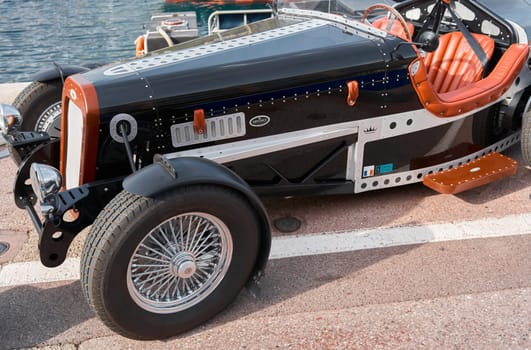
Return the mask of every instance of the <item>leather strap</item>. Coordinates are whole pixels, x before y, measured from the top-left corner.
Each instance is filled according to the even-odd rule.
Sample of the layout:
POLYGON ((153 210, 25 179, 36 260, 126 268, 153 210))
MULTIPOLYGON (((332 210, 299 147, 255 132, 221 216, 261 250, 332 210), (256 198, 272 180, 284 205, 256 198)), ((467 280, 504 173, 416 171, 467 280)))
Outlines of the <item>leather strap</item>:
POLYGON ((488 63, 488 58, 486 54, 475 38, 471 34, 470 32, 462 22, 457 16, 453 10, 450 5, 445 2, 445 6, 448 10, 453 20, 456 24, 466 40, 480 61, 483 69, 483 77, 486 71, 486 67, 488 63))

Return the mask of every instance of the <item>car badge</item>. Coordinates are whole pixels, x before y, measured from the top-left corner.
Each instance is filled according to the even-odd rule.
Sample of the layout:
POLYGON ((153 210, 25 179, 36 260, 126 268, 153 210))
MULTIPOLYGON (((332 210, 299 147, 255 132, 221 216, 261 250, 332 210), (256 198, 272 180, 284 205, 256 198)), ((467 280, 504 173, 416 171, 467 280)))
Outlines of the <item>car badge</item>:
POLYGON ((254 127, 261 127, 265 126, 270 123, 270 117, 266 115, 259 115, 250 119, 249 124, 254 127))
POLYGON ((77 98, 77 94, 75 90, 73 89, 71 89, 70 92, 70 96, 72 100, 76 100, 77 98))
POLYGON ((364 133, 369 134, 375 133, 377 130, 378 129, 374 127, 370 127, 366 129, 364 129, 364 133))

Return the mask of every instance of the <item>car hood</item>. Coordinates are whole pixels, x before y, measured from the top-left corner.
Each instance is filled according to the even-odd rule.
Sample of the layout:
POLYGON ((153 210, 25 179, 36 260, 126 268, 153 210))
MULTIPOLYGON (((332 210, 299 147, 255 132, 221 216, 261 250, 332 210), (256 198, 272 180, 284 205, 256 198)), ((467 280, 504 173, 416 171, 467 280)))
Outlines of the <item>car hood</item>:
POLYGON ((361 72, 370 72, 385 69, 383 54, 380 48, 382 40, 365 35, 353 35, 321 19, 291 20, 270 19, 251 28, 251 34, 231 36, 230 31, 221 41, 202 37, 195 43, 186 43, 171 50, 158 53, 143 58, 126 61, 85 73, 85 78, 95 86, 101 108, 119 112, 121 106, 151 103, 155 109, 177 104, 181 107, 194 107, 203 103, 296 86, 302 86, 312 83, 330 81, 342 76, 349 70, 354 74, 361 72))

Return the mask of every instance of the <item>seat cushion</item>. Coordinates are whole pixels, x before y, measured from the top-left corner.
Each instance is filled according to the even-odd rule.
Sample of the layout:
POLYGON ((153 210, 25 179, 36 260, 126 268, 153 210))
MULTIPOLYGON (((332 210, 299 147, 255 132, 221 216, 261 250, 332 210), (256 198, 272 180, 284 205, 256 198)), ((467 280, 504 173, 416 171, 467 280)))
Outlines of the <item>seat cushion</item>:
MULTIPOLYGON (((483 73, 483 69, 480 61, 472 49, 463 35, 459 32, 454 32, 441 35, 438 49, 431 53, 427 53, 424 59, 424 63, 427 69, 428 79, 432 85, 435 92, 440 93, 444 93, 456 90, 466 86, 481 79, 483 73)), ((492 56, 495 44, 493 39, 485 35, 472 33, 472 35, 483 49, 489 60, 492 56)))

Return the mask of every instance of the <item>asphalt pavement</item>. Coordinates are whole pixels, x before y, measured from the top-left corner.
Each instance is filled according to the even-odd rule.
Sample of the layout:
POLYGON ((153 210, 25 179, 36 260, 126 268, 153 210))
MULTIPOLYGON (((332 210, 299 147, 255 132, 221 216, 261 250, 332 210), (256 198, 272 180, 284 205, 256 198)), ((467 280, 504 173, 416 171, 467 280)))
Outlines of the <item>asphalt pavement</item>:
MULTIPOLYGON (((25 212, 14 207, 12 188, 17 167, 8 159, 1 159, 0 167, 0 241, 8 241, 12 245, 7 254, 0 256, 0 349, 30 348, 71 349, 349 349, 531 349, 531 225, 526 229, 531 211, 531 169, 521 166, 515 176, 454 196, 440 195, 419 184, 356 195, 294 198, 265 198, 264 203, 272 220, 292 216, 301 220, 301 228, 291 233, 273 232, 275 242, 290 240, 292 247, 302 245, 303 239, 357 233, 374 243, 364 247, 342 251, 327 249, 306 254, 300 248, 295 255, 280 255, 269 262, 264 279, 254 293, 244 290, 228 309, 204 325, 177 337, 163 341, 137 342, 117 335, 104 326, 90 310, 83 297, 79 282, 74 275, 66 275, 53 281, 43 278, 27 282, 1 283, 2 274, 14 266, 26 266, 31 270, 38 259, 37 236, 25 212), (387 246, 381 238, 385 233, 409 236, 401 243, 387 246), (446 226, 450 230, 463 231, 463 236, 440 240, 436 239, 446 226)), ((75 265, 85 234, 80 234, 69 252, 69 260, 75 265)), ((517 145, 505 153, 521 162, 520 152, 517 145)))

